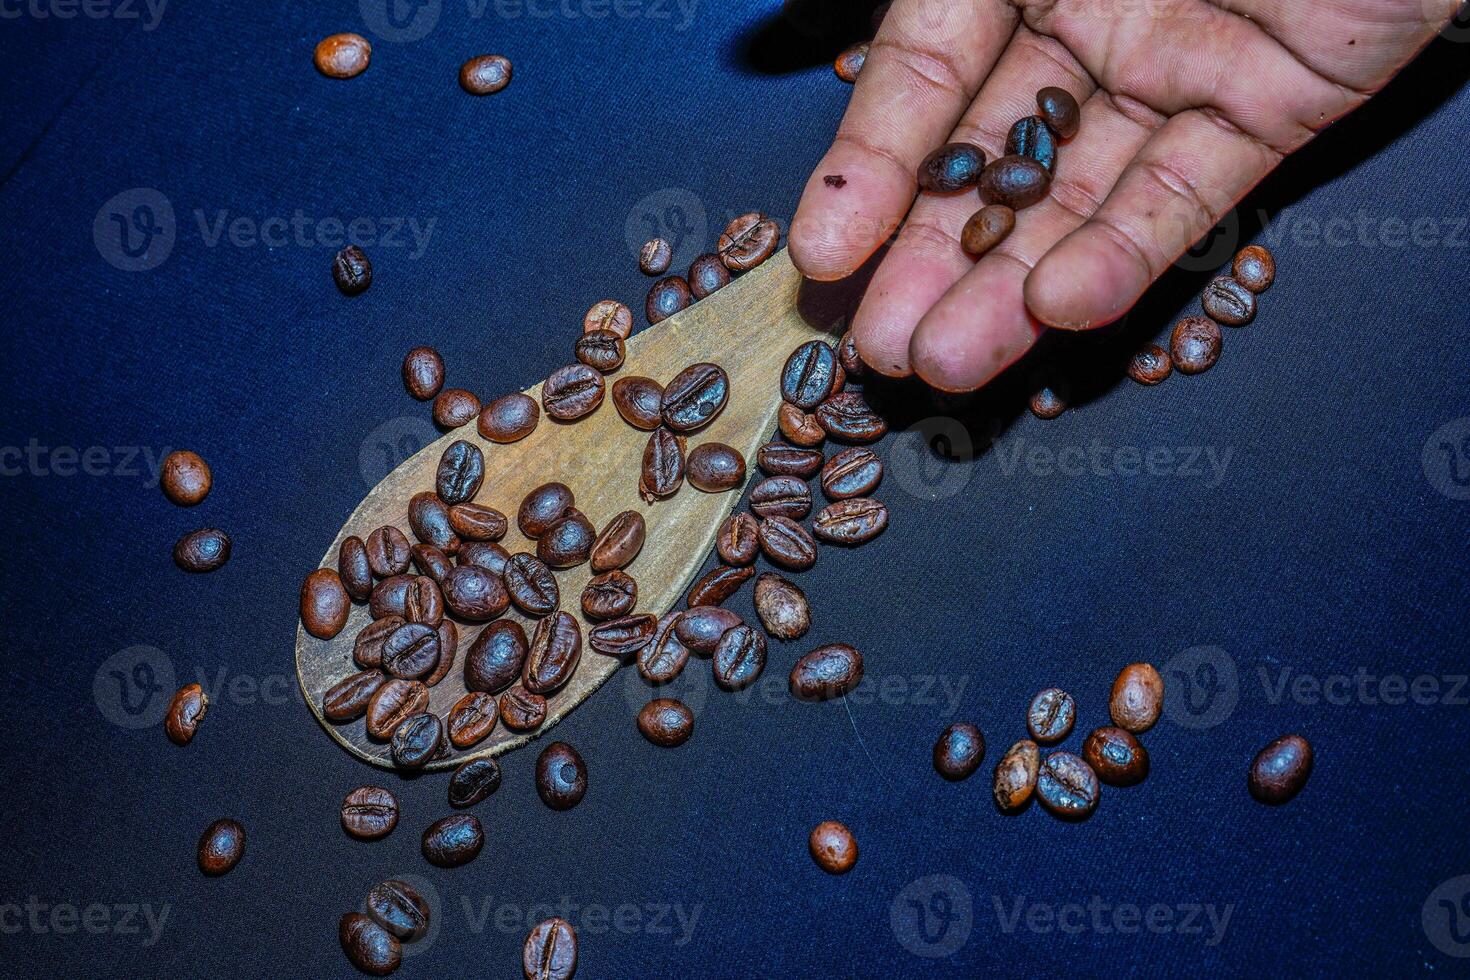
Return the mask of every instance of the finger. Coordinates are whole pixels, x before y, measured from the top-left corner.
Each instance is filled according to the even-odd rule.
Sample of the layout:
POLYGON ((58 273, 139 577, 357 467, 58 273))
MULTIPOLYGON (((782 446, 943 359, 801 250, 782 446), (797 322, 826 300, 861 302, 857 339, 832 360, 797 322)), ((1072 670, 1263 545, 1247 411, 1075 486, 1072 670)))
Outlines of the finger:
MULTIPOLYGON (((959 245, 962 228, 981 203, 973 191, 958 194, 921 194, 876 273, 852 325, 857 346, 865 362, 881 373, 896 377, 911 374, 908 343, 921 317, 956 282, 974 267, 975 261, 959 245)), ((1059 43, 1021 27, 954 132, 940 142, 970 142, 982 148, 990 160, 1002 155, 1007 134, 1014 121, 1036 113, 1035 92, 1049 85, 1063 86, 1084 102, 1094 89, 1093 83, 1059 43)))
POLYGON ((1082 105, 1082 121, 1078 136, 1059 150, 1057 174, 1046 199, 1018 213, 1015 230, 949 289, 921 319, 910 342, 910 355, 917 374, 930 386, 948 391, 967 391, 978 388, 1023 355, 1043 329, 1026 311, 1023 293, 1026 278, 1032 267, 1055 243, 1084 222, 1104 200, 1131 159, 1162 123, 1164 118, 1135 103, 1099 92, 1082 105))
POLYGON ((962 3, 897 0, 875 39, 834 142, 809 179, 790 231, 790 254, 797 267, 810 278, 828 281, 849 276, 892 234, 913 202, 917 167, 924 155, 942 142, 971 101, 1019 22, 1015 8, 1003 0, 972 0, 962 3))

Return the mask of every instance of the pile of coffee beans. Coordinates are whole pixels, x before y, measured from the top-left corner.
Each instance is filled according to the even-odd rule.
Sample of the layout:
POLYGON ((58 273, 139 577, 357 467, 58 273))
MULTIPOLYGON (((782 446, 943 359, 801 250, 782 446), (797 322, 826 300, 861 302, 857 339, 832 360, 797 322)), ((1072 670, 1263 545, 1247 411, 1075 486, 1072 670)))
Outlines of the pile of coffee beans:
POLYGON ((427 933, 430 925, 430 906, 421 894, 409 884, 400 880, 388 880, 379 883, 369 890, 365 900, 366 912, 348 912, 339 921, 339 940, 349 961, 361 972, 375 976, 383 976, 394 972, 401 964, 402 944, 415 942, 427 933))

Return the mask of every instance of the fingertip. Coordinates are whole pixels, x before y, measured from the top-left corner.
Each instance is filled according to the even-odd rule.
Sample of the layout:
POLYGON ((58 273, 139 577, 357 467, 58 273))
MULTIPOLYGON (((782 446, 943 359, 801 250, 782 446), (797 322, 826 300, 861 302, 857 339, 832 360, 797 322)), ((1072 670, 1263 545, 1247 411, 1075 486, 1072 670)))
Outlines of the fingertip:
POLYGON ((909 353, 914 372, 931 387, 950 393, 974 391, 990 381, 1027 352, 1044 328, 1028 315, 1021 301, 1019 276, 1008 267, 986 266, 983 262, 972 275, 952 290, 921 320, 911 339, 909 353))
POLYGON ((899 179, 896 172, 875 170, 873 163, 840 144, 829 152, 809 179, 788 234, 790 256, 797 269, 813 280, 828 282, 842 279, 854 274, 895 231, 913 199, 913 186, 899 179))
POLYGON ((1025 304, 1033 316, 1046 325, 1064 330, 1087 330, 1112 323, 1127 313, 1152 281, 1149 271, 1133 252, 1119 245, 1112 235, 1097 225, 1087 225, 1067 236, 1042 258, 1027 278, 1024 287, 1025 304))

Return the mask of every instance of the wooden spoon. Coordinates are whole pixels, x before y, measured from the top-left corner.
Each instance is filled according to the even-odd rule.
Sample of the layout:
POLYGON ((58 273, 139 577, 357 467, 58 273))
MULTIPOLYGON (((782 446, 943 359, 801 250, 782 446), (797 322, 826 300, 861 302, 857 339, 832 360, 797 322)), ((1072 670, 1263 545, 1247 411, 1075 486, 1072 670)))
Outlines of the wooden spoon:
MULTIPOLYGON (((780 401, 779 373, 791 350, 807 340, 832 335, 807 323, 797 308, 801 279, 784 250, 705 300, 627 340, 625 366, 607 379, 609 394, 595 412, 573 423, 559 423, 544 415, 535 431, 522 441, 501 445, 481 439, 473 423, 452 431, 398 466, 367 495, 326 550, 321 566, 335 568, 340 544, 350 534, 365 538, 378 526, 395 525, 414 541, 405 512, 412 495, 435 488, 435 471, 445 449, 457 439, 473 443, 485 453, 485 479, 476 500, 508 515, 512 527, 500 544, 512 553, 536 550, 515 525, 515 513, 528 490, 552 480, 573 488, 577 506, 598 530, 622 510, 637 510, 645 518, 648 539, 628 571, 638 583, 638 611, 661 615, 684 601, 684 593, 707 555, 720 524, 740 498, 742 487, 718 494, 703 493, 687 483, 673 496, 648 505, 638 496, 642 452, 650 434, 626 424, 611 403, 610 386, 619 376, 642 375, 666 384, 683 367, 700 362, 720 363, 730 378, 728 405, 710 425, 688 437, 688 448, 715 440, 737 448, 747 460, 747 478, 756 471, 756 449, 770 438, 780 401)), ((363 719, 340 726, 327 722, 320 711, 324 693, 340 679, 359 670, 351 658, 356 635, 371 620, 366 604, 355 604, 345 628, 331 640, 316 639, 299 626, 296 650, 298 677, 308 705, 329 734, 352 753, 376 765, 392 767, 388 743, 368 739, 363 719)), ((618 660, 591 650, 585 639, 592 624, 581 614, 580 596, 592 574, 585 564, 557 574, 563 610, 576 614, 583 632, 583 654, 571 682, 549 699, 546 722, 533 733, 516 733, 499 724, 484 742, 427 765, 431 771, 453 767, 470 758, 503 754, 546 732, 618 670, 618 660)), ((484 626, 460 624, 456 664, 431 691, 430 710, 445 720, 451 708, 465 693, 462 667, 466 652, 484 626)), ((522 623, 529 637, 534 622, 513 610, 505 615, 522 623)), ((525 389, 539 403, 541 384, 525 389)))

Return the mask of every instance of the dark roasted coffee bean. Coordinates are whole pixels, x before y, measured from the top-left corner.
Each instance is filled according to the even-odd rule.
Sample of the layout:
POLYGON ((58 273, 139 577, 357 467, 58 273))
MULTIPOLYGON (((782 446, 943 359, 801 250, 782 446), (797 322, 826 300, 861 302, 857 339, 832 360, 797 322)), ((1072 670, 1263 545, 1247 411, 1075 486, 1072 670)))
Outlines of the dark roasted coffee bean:
POLYGON ((1042 200, 1049 190, 1051 175, 1045 166, 1026 156, 1011 155, 999 158, 986 167, 980 178, 981 195, 987 204, 1005 205, 1015 212, 1031 206, 1042 200))
POLYGON ((454 814, 437 820, 425 830, 421 843, 421 849, 424 856, 430 863, 442 868, 458 867, 471 861, 480 853, 484 842, 482 828, 477 818, 469 814, 454 814))
POLYGON ((525 553, 518 553, 510 557, 504 572, 504 583, 511 601, 521 610, 531 617, 543 617, 549 615, 558 608, 560 601, 559 588, 555 576, 545 563, 535 556, 525 553))
POLYGON ((520 677, 530 647, 521 625, 511 620, 502 620, 488 624, 480 633, 467 651, 464 667, 464 682, 467 690, 497 693, 505 689, 520 677))
POLYGON ((858 848, 854 837, 846 826, 836 821, 824 821, 813 828, 809 836, 809 852, 818 866, 830 875, 846 874, 854 866, 858 857, 858 848))
POLYGON ((1223 325, 1242 326, 1252 322, 1256 313, 1256 294, 1232 277, 1223 276, 1215 278, 1202 293, 1202 304, 1204 311, 1210 318, 1223 325))
POLYGON ((448 786, 448 802, 454 808, 466 808, 483 801, 497 789, 501 781, 501 767, 493 758, 483 757, 464 762, 453 771, 448 786))
POLYGON ((715 679, 720 686, 728 690, 740 690, 755 682, 764 670, 767 651, 765 638, 757 631, 742 623, 730 629, 722 636, 713 653, 712 662, 715 679))
POLYGON ((1164 699, 1164 681, 1158 670, 1148 663, 1134 663, 1125 667, 1116 678, 1112 688, 1109 707, 1111 717, 1115 725, 1136 734, 1146 731, 1154 725, 1161 715, 1164 699))
POLYGON ((649 702, 639 711, 636 721, 638 729, 649 742, 662 747, 677 747, 687 741, 692 734, 694 720, 693 713, 683 702, 672 698, 658 698, 649 702))
POLYGON ((676 275, 662 278, 655 282, 651 287, 645 301, 645 314, 650 324, 656 324, 687 308, 692 300, 692 291, 685 279, 676 275))
POLYGON ((1138 350, 1130 359, 1127 369, 1128 376, 1139 383, 1150 386, 1157 385, 1166 379, 1171 372, 1172 365, 1168 352, 1157 344, 1150 343, 1138 350))
POLYGON ((1071 733, 1075 720, 1076 703, 1070 695, 1058 688, 1048 688, 1038 693, 1029 705, 1027 715, 1027 726, 1032 738, 1042 745, 1054 744, 1063 740, 1071 733))
POLYGON ((646 525, 643 517, 635 511, 628 510, 620 513, 611 519, 598 536, 591 551, 590 562, 593 571, 599 573, 625 568, 637 557, 645 541, 646 525))
POLYGON ((1050 387, 1043 386, 1033 393, 1029 402, 1029 408, 1033 415, 1039 419, 1046 420, 1053 420, 1059 417, 1066 409, 1066 403, 1064 399, 1057 391, 1050 387))
POLYGON ((609 330, 625 340, 631 335, 633 324, 633 315, 631 310, 624 304, 615 300, 601 300, 591 306, 584 317, 584 332, 601 329, 609 330))
POLYGON ((780 385, 783 400, 805 410, 813 409, 827 398, 832 392, 838 361, 835 353, 830 346, 819 340, 811 340, 797 347, 788 358, 782 370, 780 385))
POLYGON ((730 222, 719 237, 717 249, 721 259, 730 270, 736 272, 746 271, 760 265, 776 251, 781 235, 780 230, 774 221, 758 212, 750 212, 737 217, 730 222))
POLYGON ((421 678, 434 669, 439 658, 438 630, 433 626, 420 623, 406 623, 391 634, 383 644, 381 652, 381 668, 390 676, 409 680, 421 678))
POLYGON ((888 509, 882 502, 869 498, 852 498, 834 502, 819 511, 813 521, 813 534, 822 541, 834 544, 853 546, 868 542, 883 532, 888 523, 888 509))
POLYGON ((1265 247, 1257 245, 1250 245, 1241 250, 1234 258, 1232 269, 1232 276, 1254 294, 1261 294, 1274 283, 1275 269, 1274 255, 1265 247))
POLYGON ((371 669, 352 674, 328 689, 323 696, 322 709, 323 716, 330 722, 337 724, 353 721, 365 714, 372 698, 388 679, 379 670, 371 669))
POLYGON ((817 421, 815 415, 804 411, 791 403, 783 401, 778 409, 778 420, 779 430, 784 438, 794 445, 802 447, 811 447, 820 445, 826 439, 826 434, 817 421))
POLYGON ((1039 773, 1040 758, 1038 745, 1029 740, 1022 740, 1013 744, 997 764, 994 778, 993 795, 998 807, 1005 812, 1013 812, 1023 807, 1032 796, 1039 773))
POLYGON ((412 397, 421 401, 426 401, 435 397, 441 391, 445 377, 445 366, 441 356, 433 347, 421 346, 410 350, 404 359, 401 372, 405 387, 412 397))
POLYGON ((572 808, 582 800, 586 793, 588 778, 585 764, 577 751, 570 745, 564 742, 553 742, 544 749, 538 758, 536 768, 536 784, 538 793, 545 804, 552 809, 562 811, 572 808))
POLYGON ((434 687, 454 668, 459 644, 458 628, 452 620, 444 619, 436 629, 440 650, 439 662, 430 673, 422 679, 426 687, 434 687))
POLYGON ((687 433, 703 427, 720 414, 726 403, 729 392, 729 382, 725 371, 714 363, 696 363, 685 368, 665 386, 661 408, 664 424, 676 432, 687 433))
POLYGON ((1004 204, 988 204, 971 215, 961 232, 961 245, 965 252, 977 258, 987 253, 1005 239, 1013 230, 1015 223, 1015 211, 1004 204))
POLYGON ((478 96, 493 94, 503 90, 511 82, 513 67, 509 59, 500 55, 481 55, 467 60, 461 67, 459 74, 459 83, 467 93, 478 96))
POLYGON ((447 506, 432 492, 422 492, 410 498, 408 509, 408 516, 411 529, 421 542, 433 545, 450 554, 456 551, 460 542, 450 523, 447 506))
POLYGON ((1222 338, 1219 328, 1212 320, 1201 317, 1187 317, 1178 322, 1171 335, 1170 352, 1173 363, 1182 374, 1191 375, 1201 373, 1214 365, 1220 356, 1222 345, 1222 338))
POLYGON ((365 668, 377 668, 381 666, 384 646, 389 638, 400 628, 407 622, 401 615, 388 615, 371 622, 360 631, 354 641, 353 659, 359 665, 365 668))
POLYGON ((841 392, 830 397, 815 409, 819 423, 829 436, 844 442, 872 442, 882 437, 887 431, 887 423, 869 407, 862 394, 855 392, 841 392))
POLYGON ((802 526, 785 517, 771 517, 761 520, 758 533, 762 552, 772 563, 789 570, 803 571, 812 567, 817 559, 816 545, 811 536, 802 526))
POLYGON ((370 595, 369 608, 371 616, 376 620, 397 616, 402 619, 405 608, 405 597, 410 584, 419 576, 400 574, 385 579, 376 586, 370 595))
POLYGON ((323 38, 317 45, 314 52, 314 62, 317 70, 327 77, 338 79, 352 78, 367 69, 370 60, 371 46, 366 37, 353 33, 339 33, 323 38))
POLYGON ((552 693, 570 680, 579 662, 582 648, 581 631, 576 619, 565 611, 560 611, 539 622, 531 639, 523 673, 523 682, 526 689, 532 693, 544 695, 552 693))
POLYGON ((647 431, 657 428, 662 422, 663 387, 651 379, 639 376, 628 376, 613 383, 612 394, 614 406, 625 421, 636 428, 647 431))
POLYGON ((731 279, 731 273, 717 254, 706 253, 697 257, 690 266, 687 278, 693 298, 697 300, 705 298, 729 283, 731 279))
POLYGON ((794 640, 805 634, 810 627, 810 609, 804 593, 794 584, 774 573, 762 573, 756 580, 754 595, 755 610, 764 628, 769 635, 784 641, 794 640))
POLYGON ((762 446, 757 453, 757 461, 760 468, 769 475, 791 475, 809 479, 817 473, 825 462, 825 456, 820 450, 803 448, 773 442, 762 446))
POLYGON ((662 238, 655 238, 646 242, 641 248, 639 254, 639 263, 640 271, 649 276, 661 276, 668 270, 672 262, 673 250, 669 242, 662 238))
POLYGON ((646 681, 656 684, 665 684, 674 680, 683 670, 691 653, 677 636, 677 628, 683 613, 675 611, 667 614, 659 620, 652 638, 637 655, 638 672, 646 681))
POLYGON ((1080 126, 1080 108, 1075 98, 1066 90, 1056 87, 1045 87, 1037 92, 1036 102, 1041 116, 1057 136, 1065 140, 1075 136, 1080 126))
POLYGON ((231 819, 220 819, 209 825, 199 839, 197 851, 197 863, 203 873, 210 876, 218 876, 227 873, 237 865, 243 856, 245 845, 245 832, 241 824, 231 819))
POLYGON ((396 826, 399 816, 398 802, 391 791, 377 786, 367 785, 356 788, 347 794, 341 806, 340 821, 345 832, 358 840, 375 840, 387 836, 396 826))
POLYGON ((387 741, 399 725, 408 718, 425 711, 429 703, 428 687, 421 682, 398 679, 389 679, 380 687, 369 702, 366 714, 366 731, 370 737, 380 741, 387 741))
POLYGON ((571 980, 577 969, 577 940, 572 926, 563 919, 553 918, 540 923, 530 931, 523 946, 522 957, 523 974, 526 980, 571 980))
POLYGON ((442 751, 445 743, 445 732, 439 717, 427 712, 406 718, 395 730, 392 736, 390 750, 394 765, 400 769, 413 770, 420 769, 442 751))
POLYGON ((540 695, 529 692, 518 686, 507 690, 500 698, 500 721, 509 729, 519 732, 530 731, 537 728, 544 722, 546 715, 546 699, 540 695))
POLYGON ((452 388, 442 390, 434 400, 432 408, 432 415, 436 424, 444 429, 453 429, 464 425, 476 419, 481 410, 479 399, 472 393, 463 389, 452 388))
POLYGON ((845 390, 847 383, 847 379, 845 370, 839 362, 835 367, 833 385, 831 394, 836 394, 845 390))
POLYGON ((379 883, 369 890, 365 903, 369 916, 381 926, 401 941, 412 942, 422 937, 428 930, 430 923, 430 908, 428 902, 411 886, 402 881, 390 880, 379 883))
POLYGON ((1060 819, 1079 820, 1089 816, 1098 804, 1100 789, 1097 776, 1084 760, 1069 751, 1055 751, 1041 763, 1036 782, 1035 794, 1045 808, 1060 819))
POLYGON ((391 525, 385 525, 371 532, 365 542, 366 552, 370 568, 373 574, 380 578, 386 578, 407 572, 411 558, 410 542, 401 530, 391 525))
POLYGON ((713 442, 697 445, 688 455, 686 463, 686 474, 690 484, 701 491, 715 493, 728 491, 743 484, 746 473, 746 464, 742 455, 732 447, 722 443, 713 442))
POLYGON ((1055 174, 1057 154, 1057 138, 1041 116, 1030 116, 1017 121, 1009 132, 1005 147, 1005 155, 1018 155, 1028 157, 1043 165, 1049 173, 1055 174))
POLYGON ((848 377, 854 379, 860 379, 866 372, 866 365, 862 360, 857 349, 853 332, 849 329, 844 334, 836 347, 839 363, 848 377))
POLYGON ((740 615, 730 610, 716 606, 701 606, 686 610, 675 625, 675 635, 691 652, 707 656, 712 654, 725 632, 741 624, 740 615))
POLYGON ((373 277, 371 262, 365 252, 358 245, 349 245, 339 250, 334 259, 332 269, 333 278, 340 291, 346 296, 355 296, 365 291, 371 285, 373 277))
MULTIPOLYGON (((222 529, 206 528, 187 533, 179 539, 173 550, 173 560, 180 569, 192 573, 207 573, 223 567, 230 557, 231 539, 222 529)), ((741 463, 743 479, 743 459, 741 463)))
POLYGON ((824 700, 848 694, 862 679, 864 670, 863 659, 859 651, 846 644, 836 643, 818 647, 799 659, 791 671, 789 688, 797 698, 804 700, 824 700))
POLYGON ((566 516, 574 507, 575 499, 572 491, 564 483, 550 482, 539 486, 529 492, 520 504, 517 520, 521 532, 531 539, 539 538, 546 530, 566 516))
POLYGON ((573 363, 558 369, 547 378, 542 390, 542 406, 547 415, 561 421, 571 421, 590 414, 601 404, 605 393, 604 381, 600 373, 585 364, 573 363))
POLYGON ((596 531, 588 519, 578 511, 573 510, 545 531, 537 542, 537 556, 548 565, 556 569, 565 569, 587 562, 596 539, 596 531))
POLYGON ((855 83, 861 72, 870 50, 870 44, 866 42, 858 42, 848 47, 838 54, 834 62, 834 72, 840 80, 849 84, 855 83))
POLYGON ((339 548, 338 571, 345 588, 353 599, 364 602, 370 597, 374 583, 373 574, 365 543, 360 537, 350 536, 343 540, 339 548))
POLYGON ((477 566, 495 575, 503 575, 510 556, 506 549, 500 545, 489 541, 472 541, 462 544, 457 555, 457 564, 463 566, 477 566))
POLYGON ((644 451, 640 475, 639 490, 641 498, 650 503, 676 493, 683 482, 685 466, 684 451, 685 440, 664 426, 652 432, 644 451))
POLYGON ((717 533, 716 548, 721 560, 730 565, 743 566, 753 563, 759 552, 758 524, 749 514, 742 512, 731 513, 717 533))
POLYGON ((603 620, 612 619, 630 614, 636 606, 638 593, 635 580, 623 570, 616 569, 593 577, 583 591, 581 598, 581 606, 585 615, 590 619, 603 620))
POLYGON ((339 941, 348 959, 356 969, 365 974, 375 976, 383 976, 393 973, 401 963, 401 945, 398 939, 367 915, 355 912, 344 914, 339 922, 339 941))
POLYGON ((483 408, 478 418, 477 429, 482 437, 495 443, 512 443, 524 438, 534 431, 540 419, 540 408, 536 401, 526 394, 517 392, 497 398, 483 408))
POLYGON ((475 503, 461 503, 449 507, 449 520, 451 529, 463 539, 471 541, 495 541, 501 539, 508 531, 508 521, 505 515, 495 508, 475 503))
POLYGON ((744 582, 753 577, 755 573, 753 566, 740 567, 719 565, 699 579, 691 588, 687 596, 686 605, 691 608, 699 606, 718 606, 739 591, 744 582))
POLYGON ((928 154, 918 167, 917 180, 920 191, 943 193, 958 192, 974 186, 979 179, 986 163, 985 153, 973 144, 955 142, 944 145, 928 154))
POLYGON ((978 769, 985 752, 985 741, 981 732, 975 725, 965 722, 957 722, 947 727, 940 735, 933 748, 932 757, 934 769, 944 778, 951 781, 960 781, 968 778, 978 769))
POLYGON ((165 715, 165 731, 168 738, 177 745, 183 746, 188 744, 193 738, 208 709, 209 699, 203 690, 202 686, 196 683, 183 686, 173 695, 165 715))
POLYGON ((880 484, 883 474, 883 464, 875 454, 866 448, 854 447, 842 451, 831 458, 821 470, 821 485, 824 493, 831 501, 867 496, 880 484))
POLYGON ((351 600, 337 571, 327 568, 319 568, 309 574, 303 584, 300 597, 300 615, 303 626, 312 636, 325 640, 335 637, 345 625, 351 609, 351 600))
POLYGON ((420 623, 435 627, 443 620, 445 603, 443 594, 438 583, 428 576, 414 576, 409 581, 403 593, 403 618, 410 623, 420 623))
POLYGON ((629 661, 652 639, 658 622, 654 616, 646 614, 624 616, 601 623, 591 628, 588 635, 588 644, 595 652, 629 661))
POLYGON ((198 504, 206 497, 212 486, 212 476, 210 468, 203 458, 196 453, 186 450, 176 450, 166 456, 160 472, 160 486, 166 497, 176 505, 186 507, 198 504))
POLYGON ((487 621, 501 615, 508 608, 510 597, 500 578, 488 571, 475 565, 456 566, 445 578, 442 586, 444 599, 450 611, 462 619, 474 622, 487 621))
POLYGON ((1252 796, 1260 802, 1273 805, 1283 804, 1294 798, 1306 784, 1314 765, 1314 752, 1309 742, 1301 736, 1292 734, 1279 737, 1261 750, 1252 761, 1248 776, 1248 787, 1252 796))
POLYGON ((465 749, 479 743, 491 733, 498 717, 498 703, 493 695, 478 691, 472 691, 455 703, 448 715, 447 732, 450 743, 455 749, 465 749))
POLYGON ((1147 776, 1149 769, 1149 759, 1146 751, 1133 734, 1121 728, 1109 726, 1097 729, 1088 736, 1083 745, 1083 757, 1104 783, 1116 786, 1130 786, 1139 783, 1147 776))
POLYGON ((604 374, 613 372, 622 366, 626 355, 623 340, 614 333, 606 330, 597 330, 582 334, 575 343, 574 353, 578 361, 604 374))
POLYGON ((799 520, 810 514, 812 503, 811 493, 806 483, 799 478, 791 476, 774 476, 763 479, 751 491, 750 508, 753 513, 762 518, 776 516, 799 520))
POLYGON ((441 458, 436 475, 436 492, 441 501, 450 506, 467 503, 478 493, 484 478, 484 456, 477 447, 463 440, 457 440, 446 449, 441 458))

